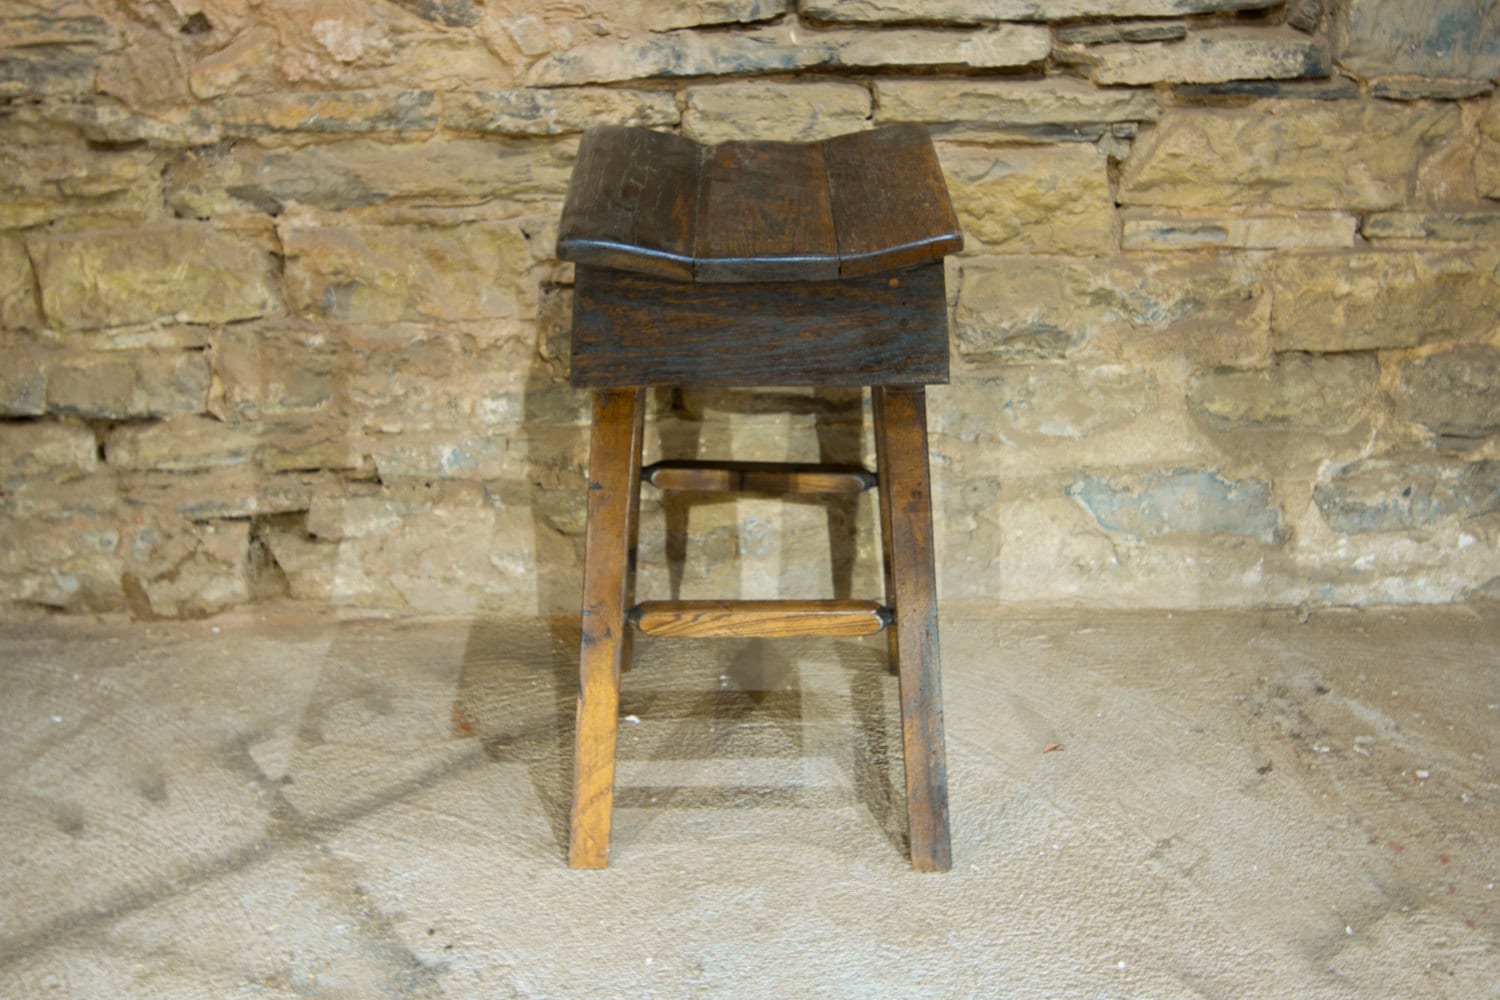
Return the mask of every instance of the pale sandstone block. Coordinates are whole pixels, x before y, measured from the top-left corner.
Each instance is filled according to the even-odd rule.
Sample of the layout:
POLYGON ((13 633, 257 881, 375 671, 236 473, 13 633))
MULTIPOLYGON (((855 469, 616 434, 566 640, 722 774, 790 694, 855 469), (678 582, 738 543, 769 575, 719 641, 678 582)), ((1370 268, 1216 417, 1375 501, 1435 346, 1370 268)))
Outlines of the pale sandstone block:
POLYGON ((166 173, 167 205, 182 214, 203 217, 255 210, 277 215, 296 205, 347 212, 362 210, 397 211, 412 202, 431 207, 483 205, 497 200, 514 214, 508 200, 561 199, 567 186, 576 139, 516 143, 473 138, 390 144, 370 139, 351 139, 292 149, 271 149, 243 144, 227 152, 195 152, 183 154, 166 173))
POLYGON ((1437 0, 1416 4, 1400 0, 1348 0, 1333 6, 1332 39, 1339 64, 1358 76, 1367 77, 1402 74, 1444 78, 1485 80, 1500 77, 1500 8, 1485 0, 1437 0))
POLYGON ((689 0, 689 2, 661 3, 647 3, 641 15, 643 26, 653 31, 666 31, 680 28, 739 23, 751 23, 769 20, 785 14, 793 7, 792 0, 689 0))
POLYGON ((1019 81, 970 78, 957 80, 892 79, 875 81, 876 122, 968 123, 999 126, 1084 125, 1105 123, 1157 121, 1160 113, 1155 95, 1150 89, 1099 88, 1083 81, 1065 78, 1019 81))
POLYGON ((1034 255, 963 259, 959 264, 953 340, 960 356, 973 361, 1055 359, 1077 354, 1160 364, 1159 354, 1205 366, 1228 364, 1262 356, 1266 348, 1268 306, 1263 264, 1251 256, 1166 254, 1100 258, 1096 260, 1034 255))
POLYGON ((22 239, 18 234, 0 233, 0 329, 30 329, 37 325, 39 318, 32 267, 22 239))
POLYGON ((858 22, 942 21, 960 24, 979 24, 1006 20, 1029 21, 1062 20, 1089 17, 1165 17, 1274 7, 1281 0, 932 0, 917 5, 907 0, 802 0, 800 8, 804 15, 819 20, 858 22))
POLYGON ((1447 340, 1482 341, 1500 328, 1500 251, 1399 251, 1289 257, 1275 261, 1271 279, 1273 344, 1277 350, 1332 352, 1410 347, 1447 340))
POLYGON ((0 127, 0 228, 29 228, 71 218, 117 219, 134 223, 159 214, 161 154, 143 150, 96 151, 61 128, 32 129, 0 127))
POLYGON ((105 439, 105 461, 112 468, 124 471, 188 472, 248 464, 256 460, 263 447, 263 434, 259 429, 234 427, 206 417, 178 416, 147 424, 124 424, 112 429, 105 439))
POLYGON ((1379 366, 1373 354, 1325 356, 1294 353, 1278 355, 1270 369, 1220 368, 1196 375, 1189 389, 1188 402, 1215 430, 1300 428, 1338 431, 1346 429, 1365 411, 1379 385, 1379 366))
POLYGON ((1109 188, 1107 159, 1092 146, 1071 144, 1046 147, 1014 147, 998 149, 941 143, 938 152, 963 232, 993 251, 1055 253, 1098 256, 1114 250, 1113 201, 1109 188))
POLYGON ((1050 32, 1041 26, 1000 24, 982 31, 963 33, 917 29, 892 30, 879 32, 855 32, 828 39, 831 64, 846 67, 954 66, 975 69, 994 69, 1030 65, 1045 60, 1053 47, 1050 32))
POLYGON ((93 472, 97 465, 97 445, 93 431, 81 424, 49 422, 0 422, 0 482, 11 489, 22 482, 35 479, 68 479, 93 472))
POLYGON ((1500 99, 1492 97, 1488 104, 1488 108, 1479 125, 1479 148, 1475 158, 1476 183, 1480 194, 1491 199, 1500 199, 1500 99))
POLYGON ((1058 52, 1058 58, 1085 66, 1092 80, 1102 85, 1146 85, 1163 82, 1204 84, 1240 80, 1313 78, 1330 76, 1333 66, 1325 43, 1294 31, 1232 28, 1198 32, 1181 41, 1145 44, 1125 43, 1072 47, 1058 52))
POLYGON ((1450 242, 1470 242, 1500 245, 1500 211, 1482 212, 1388 212, 1367 216, 1361 226, 1361 233, 1368 240, 1396 240, 1450 242))
POLYGON ((49 361, 46 371, 47 411, 93 419, 137 419, 204 412, 210 383, 209 361, 203 352, 163 352, 114 351, 108 352, 66 352, 49 361))
POLYGON ((280 93, 222 99, 215 107, 223 133, 230 136, 259 136, 287 132, 329 134, 378 132, 385 133, 432 132, 438 125, 437 96, 432 90, 377 90, 334 93, 280 93))
POLYGON ((1334 103, 1273 100, 1245 109, 1180 108, 1167 113, 1153 129, 1143 130, 1123 168, 1119 196, 1122 204, 1222 209, 1228 206, 1351 209, 1375 210, 1393 208, 1413 201, 1419 170, 1460 134, 1462 114, 1457 107, 1404 105, 1385 102, 1334 103))
POLYGON ((87 330, 156 322, 223 323, 275 314, 282 310, 270 253, 266 249, 198 222, 170 222, 135 228, 32 236, 26 241, 40 284, 42 310, 49 323, 68 330, 87 330))
POLYGON ((1222 216, 1212 217, 1163 213, 1152 210, 1128 209, 1122 215, 1121 238, 1125 250, 1273 249, 1353 248, 1359 222, 1356 216, 1343 213, 1303 212, 1287 215, 1222 216))
POLYGON ((703 144, 748 139, 812 141, 867 128, 871 112, 871 94, 865 86, 841 83, 784 84, 743 82, 691 88, 685 91, 686 107, 682 117, 683 134, 703 144))
POLYGON ((283 226, 282 239, 287 260, 285 282, 294 309, 302 316, 348 322, 453 321, 514 318, 522 316, 524 275, 531 259, 525 238, 515 224, 485 222, 449 227, 352 226, 346 227, 283 226))
POLYGON ((551 135, 582 131, 590 126, 603 124, 649 126, 678 124, 680 115, 674 95, 666 91, 620 90, 598 87, 571 89, 516 89, 495 91, 450 93, 443 96, 442 121, 448 128, 511 135, 551 135))

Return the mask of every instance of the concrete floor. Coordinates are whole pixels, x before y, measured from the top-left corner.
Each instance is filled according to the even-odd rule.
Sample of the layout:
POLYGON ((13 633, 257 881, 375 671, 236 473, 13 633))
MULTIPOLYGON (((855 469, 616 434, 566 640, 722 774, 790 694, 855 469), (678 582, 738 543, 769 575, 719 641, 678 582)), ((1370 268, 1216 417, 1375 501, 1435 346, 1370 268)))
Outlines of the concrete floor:
POLYGON ((575 673, 569 628, 534 622, 328 620, 290 609, 184 624, 13 617, 0 625, 0 997, 1297 997, 1500 997, 1500 604, 1448 608, 1314 613, 1122 613, 945 609, 945 679, 956 868, 947 875, 914 875, 905 865, 896 692, 879 641, 638 642, 638 668, 627 676, 612 869, 575 873, 564 866, 575 673))

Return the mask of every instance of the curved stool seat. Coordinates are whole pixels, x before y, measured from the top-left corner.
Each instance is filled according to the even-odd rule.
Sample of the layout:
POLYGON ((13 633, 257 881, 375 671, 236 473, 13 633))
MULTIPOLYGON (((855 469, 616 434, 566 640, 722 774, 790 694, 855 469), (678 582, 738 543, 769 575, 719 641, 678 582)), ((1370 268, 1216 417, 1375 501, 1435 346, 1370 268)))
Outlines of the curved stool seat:
POLYGON ((601 127, 585 133, 559 228, 558 254, 576 264, 570 374, 573 384, 595 390, 589 472, 575 778, 569 863, 595 869, 607 863, 613 795, 620 671, 629 665, 631 628, 653 636, 866 635, 888 628, 892 664, 900 679, 911 861, 918 870, 946 870, 950 865, 924 386, 948 382, 949 355, 943 257, 962 248, 962 238, 930 139, 922 126, 894 126, 811 143, 733 142, 711 147, 641 128, 601 127), (886 591, 882 600, 635 601, 635 552, 642 478, 663 490, 768 492, 837 495, 878 488, 886 591), (645 388, 657 386, 870 386, 878 469, 768 463, 665 461, 641 470, 645 388))

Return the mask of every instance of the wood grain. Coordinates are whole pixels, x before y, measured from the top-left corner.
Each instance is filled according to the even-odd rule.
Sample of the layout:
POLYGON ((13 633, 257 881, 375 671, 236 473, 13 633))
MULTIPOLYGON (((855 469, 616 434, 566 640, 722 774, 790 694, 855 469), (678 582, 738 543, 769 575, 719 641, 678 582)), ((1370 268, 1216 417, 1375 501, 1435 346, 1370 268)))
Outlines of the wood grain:
POLYGON ((927 445, 925 390, 920 387, 883 387, 873 390, 882 397, 880 414, 885 456, 878 471, 889 512, 889 542, 892 585, 894 589, 908 814, 913 869, 921 871, 948 871, 951 858, 939 659, 938 616, 934 564, 931 495, 927 445))
POLYGON ((731 142, 713 148, 705 158, 699 180, 695 280, 702 282, 830 281, 840 277, 839 248, 832 211, 822 144, 731 142))
POLYGON ((588 387, 643 385, 732 386, 782 386, 947 383, 949 370, 948 331, 943 269, 940 262, 891 275, 838 281, 695 285, 613 270, 579 267, 576 273, 570 377, 573 385, 588 387))
POLYGON ((574 784, 568 865, 575 868, 603 868, 607 862, 612 813, 620 672, 628 637, 627 615, 632 587, 629 555, 633 496, 638 496, 644 391, 636 389, 599 391, 595 394, 590 454, 580 656, 580 686, 577 704, 574 784))
POLYGON ((703 147, 685 138, 640 128, 605 126, 590 129, 581 141, 559 226, 558 255, 563 259, 594 266, 623 268, 667 278, 691 281, 694 274, 698 183, 703 147))
POLYGON ((908 124, 858 132, 815 143, 733 142, 705 148, 685 138, 643 129, 608 126, 589 129, 581 143, 559 230, 558 255, 581 265, 614 268, 676 280, 705 283, 794 281, 821 282, 872 274, 934 262, 962 247, 962 239, 933 146, 924 125, 908 124))
POLYGON ((846 277, 869 275, 937 259, 962 249, 963 240, 939 164, 925 125, 901 125, 836 137, 825 141, 830 197, 837 226, 842 275, 846 277))
POLYGON ((642 602, 632 616, 635 625, 645 634, 660 637, 758 637, 829 636, 850 637, 874 634, 885 626, 887 612, 878 602, 849 600, 720 600, 716 601, 662 601, 642 602))
POLYGON ((860 466, 818 464, 681 460, 657 462, 643 469, 643 480, 664 491, 730 492, 759 492, 786 495, 844 495, 861 493, 875 485, 875 476, 860 466))

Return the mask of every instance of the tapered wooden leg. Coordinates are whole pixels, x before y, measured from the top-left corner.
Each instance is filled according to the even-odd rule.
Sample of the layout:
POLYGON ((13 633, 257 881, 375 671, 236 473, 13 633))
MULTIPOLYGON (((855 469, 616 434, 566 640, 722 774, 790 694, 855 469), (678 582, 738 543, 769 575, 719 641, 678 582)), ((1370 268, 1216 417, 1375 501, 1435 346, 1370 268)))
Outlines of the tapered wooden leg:
POLYGON ((633 589, 632 553, 638 504, 644 389, 597 389, 594 402, 588 487, 580 661, 580 687, 577 708, 574 790, 568 863, 575 868, 604 868, 607 861, 612 812, 620 671, 629 650, 626 617, 633 589))
MULTIPOLYGON (((888 460, 884 410, 884 396, 880 387, 872 387, 871 392, 871 405, 876 451, 876 466, 879 485, 878 498, 880 520, 885 604, 894 609, 897 605, 892 566, 891 534, 892 528, 891 491, 886 486, 884 475, 888 460)), ((893 619, 887 627, 888 666, 891 673, 898 673, 900 660, 899 639, 899 622, 893 619)))
POLYGON ((920 871, 948 871, 951 858, 942 713, 930 479, 926 427, 925 390, 920 387, 875 387, 877 440, 884 439, 878 472, 883 515, 890 521, 887 531, 890 581, 894 591, 909 827, 913 868, 920 871))

